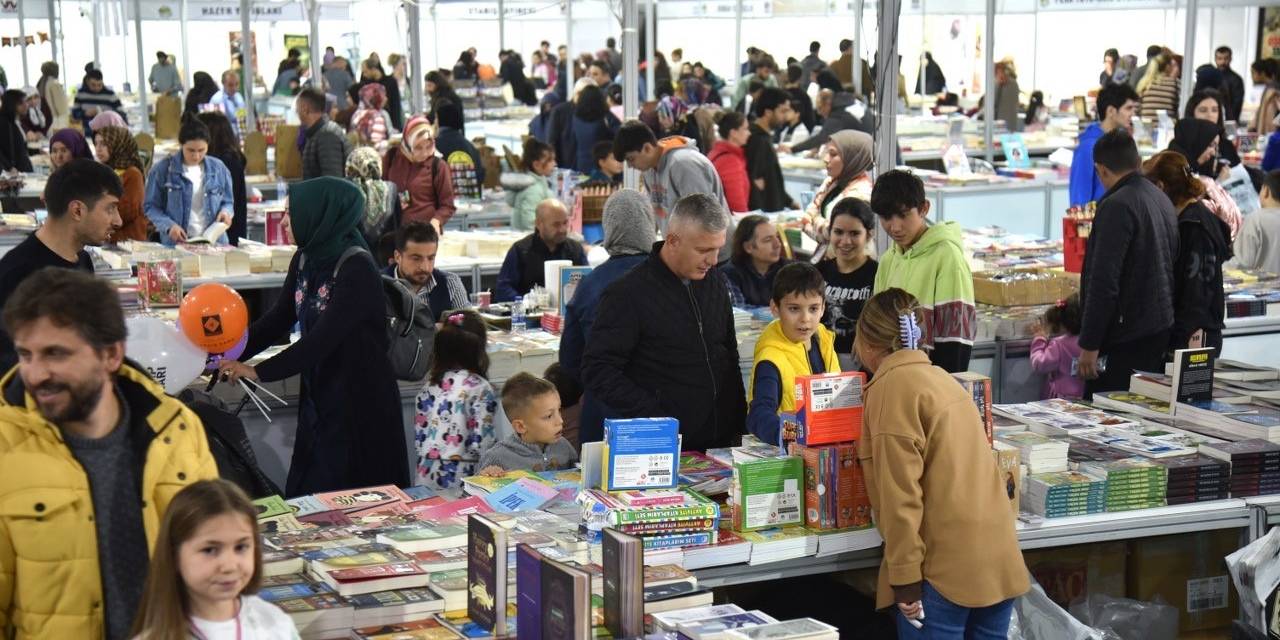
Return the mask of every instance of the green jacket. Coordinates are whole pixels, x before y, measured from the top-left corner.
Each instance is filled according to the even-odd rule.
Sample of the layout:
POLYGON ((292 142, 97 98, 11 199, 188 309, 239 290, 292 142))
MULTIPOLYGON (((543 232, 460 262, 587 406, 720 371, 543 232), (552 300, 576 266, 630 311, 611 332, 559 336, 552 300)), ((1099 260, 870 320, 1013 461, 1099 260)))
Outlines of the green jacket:
POLYGON ((924 342, 934 364, 954 373, 966 370, 976 331, 976 314, 972 277, 962 246, 960 226, 955 221, 949 221, 931 225, 913 246, 905 251, 895 244, 883 255, 876 273, 874 289, 876 293, 895 287, 911 293, 921 304, 925 314, 924 342))

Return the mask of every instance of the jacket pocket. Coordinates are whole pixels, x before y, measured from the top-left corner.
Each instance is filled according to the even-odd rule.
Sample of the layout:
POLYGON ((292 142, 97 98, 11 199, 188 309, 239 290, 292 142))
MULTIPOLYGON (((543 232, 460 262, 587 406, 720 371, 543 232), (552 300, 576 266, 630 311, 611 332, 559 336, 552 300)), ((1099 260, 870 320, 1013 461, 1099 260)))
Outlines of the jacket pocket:
POLYGON ((0 502, 0 519, 4 520, 16 554, 26 560, 46 562, 61 561, 83 556, 76 548, 76 542, 85 526, 94 526, 89 517, 80 515, 83 496, 78 490, 62 488, 29 488, 8 493, 0 502))

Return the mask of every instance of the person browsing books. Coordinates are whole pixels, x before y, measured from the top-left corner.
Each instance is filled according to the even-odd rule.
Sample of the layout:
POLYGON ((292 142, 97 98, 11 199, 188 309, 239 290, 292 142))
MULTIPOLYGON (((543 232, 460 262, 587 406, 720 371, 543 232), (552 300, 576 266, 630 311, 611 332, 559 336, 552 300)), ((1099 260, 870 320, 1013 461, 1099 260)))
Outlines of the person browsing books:
POLYGON ((0 456, 6 507, 0 514, 0 630, 16 630, 18 638, 80 638, 126 640, 143 593, 145 572, 151 548, 158 543, 157 526, 178 490, 187 484, 219 475, 202 423, 191 410, 172 397, 144 371, 126 362, 126 323, 115 288, 106 281, 76 270, 47 267, 27 277, 4 305, 3 320, 21 355, 20 363, 0 381, 0 456))
POLYGON ((1080 135, 1073 157, 1069 182, 1069 205, 1080 206, 1100 200, 1105 190, 1094 168, 1094 145, 1103 134, 1118 129, 1132 130, 1132 119, 1137 112, 1140 100, 1133 87, 1125 83, 1113 83, 1105 86, 1099 91, 1096 102, 1098 121, 1089 125, 1080 135))
POLYGON ((1078 399, 1083 395, 1084 383, 1076 374, 1076 364, 1080 354, 1078 339, 1080 328, 1080 302, 1078 293, 1074 293, 1064 300, 1059 300, 1044 313, 1043 320, 1035 323, 1032 328, 1033 337, 1030 348, 1030 359, 1034 372, 1046 376, 1041 399, 1055 398, 1078 399))
POLYGON ((506 255, 499 273, 493 300, 500 302, 516 301, 537 286, 548 287, 555 284, 545 282, 544 262, 551 260, 570 260, 575 267, 588 265, 581 243, 568 237, 569 227, 569 213, 563 203, 556 199, 550 198, 538 203, 534 231, 511 246, 506 255))
POLYGON ((868 253, 875 216, 866 201, 855 197, 847 197, 837 202, 831 211, 826 234, 830 243, 826 256, 817 266, 826 283, 825 294, 826 310, 822 321, 835 335, 835 349, 843 370, 857 370, 856 360, 852 355, 857 320, 865 302, 871 296, 878 264, 868 253))
POLYGON ((738 224, 733 234, 733 243, 730 262, 719 268, 727 283, 733 305, 740 307, 761 307, 769 305, 773 291, 773 284, 778 272, 788 261, 782 257, 782 239, 777 228, 764 216, 755 214, 744 217, 738 224))
POLYGON ((1136 144, 1127 131, 1118 128, 1099 138, 1094 149, 1095 168, 1107 191, 1098 208, 1087 244, 1081 279, 1082 319, 1080 337, 1079 376, 1086 381, 1085 399, 1096 392, 1127 390, 1133 371, 1162 371, 1174 318, 1174 264, 1179 248, 1176 210, 1169 198, 1155 185, 1140 174, 1141 161, 1136 144), (1098 366, 1102 355, 1108 357, 1105 367, 1098 366))
POLYGON ((183 123, 179 133, 181 152, 167 156, 153 166, 146 181, 145 213, 159 233, 163 244, 169 246, 207 236, 214 224, 223 225, 223 232, 210 239, 219 244, 228 244, 225 228, 233 222, 234 194, 231 176, 225 165, 218 159, 208 155, 210 136, 208 128, 196 118, 183 123))
POLYGON ((797 262, 781 268, 774 282, 770 309, 775 318, 764 330, 756 344, 748 398, 747 430, 765 443, 779 443, 779 413, 795 411, 794 389, 796 376, 839 372, 840 368, 834 347, 835 335, 820 322, 824 312, 825 283, 820 272, 812 264, 797 262))
POLYGON ((206 480, 189 485, 175 495, 161 525, 141 607, 132 632, 139 640, 171 638, 278 640, 298 640, 300 636, 292 619, 280 608, 255 595, 263 586, 263 561, 257 516, 258 510, 240 488, 225 480, 206 480))
POLYGON ((1223 285, 1223 266, 1232 256, 1231 234, 1228 224, 1213 214, 1206 205, 1207 192, 1182 155, 1172 150, 1156 154, 1143 164, 1143 174, 1169 197, 1177 211, 1178 250, 1174 265, 1174 321, 1170 339, 1170 349, 1213 347, 1221 352, 1225 313, 1225 295, 1223 285))
MULTIPOLYGON (((95 268, 86 247, 104 245, 122 224, 118 210, 118 202, 123 193, 120 178, 113 170, 92 160, 76 158, 65 163, 49 177, 42 196, 48 213, 45 223, 0 258, 0 304, 5 303, 24 280, 41 269, 50 266, 77 270, 92 274, 95 268)), ((0 371, 7 371, 18 363, 10 333, 0 329, 0 371)))
POLYGON ((390 484, 409 486, 411 477, 399 389, 388 355, 385 303, 379 270, 364 243, 360 227, 365 214, 364 194, 356 185, 343 179, 328 176, 289 184, 287 221, 298 247, 275 304, 250 326, 247 344, 240 361, 223 360, 219 366, 223 378, 235 384, 241 377, 271 382, 298 376, 300 380, 297 435, 285 487, 286 497, 357 487, 390 484), (253 366, 244 363, 291 333, 299 325, 301 337, 281 351, 253 366))
POLYGON ((972 397, 943 369, 933 365, 923 350, 924 308, 903 289, 891 288, 873 295, 864 308, 858 322, 855 348, 864 367, 874 375, 865 389, 864 431, 858 452, 876 525, 885 543, 876 594, 876 608, 894 606, 899 639, 1006 638, 1014 598, 1029 590, 1028 572, 1020 552, 1008 496, 972 397), (909 620, 924 624, 916 628, 909 620))
POLYGON ((605 417, 635 418, 669 416, 678 419, 685 449, 692 450, 730 446, 743 431, 746 405, 739 366, 738 345, 728 291, 722 279, 713 272, 719 251, 724 246, 728 215, 719 199, 703 193, 682 198, 673 211, 664 241, 654 244, 650 257, 610 285, 602 296, 583 359, 582 376, 588 391, 610 411, 605 417))
POLYGON ((484 322, 473 310, 452 312, 444 320, 434 339, 431 368, 426 381, 415 402, 414 440, 417 456, 415 485, 443 489, 460 486, 461 480, 476 474, 481 454, 495 443, 494 416, 497 410, 497 397, 488 379, 487 332, 484 322))
POLYGON ((933 363, 953 373, 967 370, 976 332, 976 311, 972 278, 962 245, 959 224, 951 220, 931 225, 926 221, 930 208, 921 179, 908 171, 892 170, 880 176, 874 185, 870 206, 880 219, 881 225, 894 242, 882 257, 875 275, 875 293, 896 287, 902 288, 917 298, 925 311, 925 346, 933 363))
POLYGON ((514 432, 484 451, 480 459, 480 474, 499 477, 510 470, 547 471, 569 468, 578 460, 578 454, 574 447, 563 435, 563 423, 560 413, 560 394, 551 382, 521 371, 510 378, 503 386, 501 398, 504 412, 510 421, 514 432))

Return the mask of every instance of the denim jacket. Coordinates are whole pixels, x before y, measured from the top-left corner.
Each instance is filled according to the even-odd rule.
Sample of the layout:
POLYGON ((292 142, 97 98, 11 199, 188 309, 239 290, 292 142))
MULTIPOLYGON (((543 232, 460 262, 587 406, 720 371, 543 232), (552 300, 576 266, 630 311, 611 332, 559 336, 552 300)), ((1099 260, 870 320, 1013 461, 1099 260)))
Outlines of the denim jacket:
MULTIPOLYGON (((193 186, 183 173, 182 154, 178 152, 162 159, 154 165, 147 179, 144 211, 159 233, 162 243, 167 247, 175 244, 168 234, 170 228, 176 223, 183 229, 187 229, 193 194, 193 186)), ((220 212, 232 213, 234 209, 232 182, 229 171, 221 161, 212 156, 206 156, 203 162, 203 176, 205 229, 212 224, 220 212)), ((219 244, 226 244, 228 240, 224 234, 219 240, 219 244)))

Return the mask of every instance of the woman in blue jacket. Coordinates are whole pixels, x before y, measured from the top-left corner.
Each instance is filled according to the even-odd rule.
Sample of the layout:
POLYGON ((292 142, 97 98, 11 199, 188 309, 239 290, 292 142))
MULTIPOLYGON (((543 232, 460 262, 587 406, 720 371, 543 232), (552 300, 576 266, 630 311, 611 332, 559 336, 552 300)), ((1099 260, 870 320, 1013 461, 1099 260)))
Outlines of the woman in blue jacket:
MULTIPOLYGON (((230 173, 224 164, 216 158, 208 155, 210 133, 207 127, 196 119, 183 124, 179 134, 181 153, 165 157, 153 166, 147 180, 144 211, 159 233, 164 245, 169 246, 200 236, 217 221, 230 226, 233 218, 234 194, 230 173)), ((223 233, 216 242, 225 245, 229 239, 223 233)))

